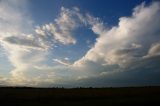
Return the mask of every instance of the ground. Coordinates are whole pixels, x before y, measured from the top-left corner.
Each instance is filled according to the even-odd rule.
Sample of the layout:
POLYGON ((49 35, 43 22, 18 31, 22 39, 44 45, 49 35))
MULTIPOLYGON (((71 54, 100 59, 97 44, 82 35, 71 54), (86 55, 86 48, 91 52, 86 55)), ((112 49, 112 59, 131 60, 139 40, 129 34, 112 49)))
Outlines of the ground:
POLYGON ((122 106, 129 106, 142 105, 140 106, 147 105, 160 105, 160 87, 133 87, 113 88, 76 88, 72 89, 56 88, 37 88, 17 87, 1 87, 0 90, 0 102, 3 106, 7 105, 14 106, 12 105, 21 106, 122 106))

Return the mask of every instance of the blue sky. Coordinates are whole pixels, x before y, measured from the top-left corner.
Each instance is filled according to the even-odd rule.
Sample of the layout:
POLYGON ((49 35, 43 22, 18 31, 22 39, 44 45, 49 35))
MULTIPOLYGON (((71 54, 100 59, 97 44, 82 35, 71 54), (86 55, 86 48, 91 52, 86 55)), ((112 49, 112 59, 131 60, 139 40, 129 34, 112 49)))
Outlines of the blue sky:
MULTIPOLYGON (((125 0, 121 1, 113 0, 103 0, 99 1, 87 0, 80 1, 76 0, 68 0, 70 1, 64 0, 47 0, 47 2, 43 0, 35 0, 29 2, 30 11, 32 15, 31 15, 34 20, 36 26, 37 25, 42 25, 48 23, 55 21, 54 20, 59 14, 61 7, 69 8, 76 7, 80 8, 80 11, 83 13, 89 13, 96 17, 98 17, 106 23, 103 24, 105 24, 110 27, 111 27, 118 24, 119 18, 119 17, 123 16, 127 16, 131 15, 132 10, 136 5, 141 3, 144 2, 147 4, 148 3, 152 1, 148 0, 145 0, 147 1, 141 0, 137 0, 133 1, 125 0)), ((56 49, 53 54, 54 57, 58 57, 61 59, 66 57, 70 57, 74 60, 71 60, 72 62, 79 59, 80 58, 89 50, 88 46, 85 46, 87 41, 91 42, 90 43, 90 45, 94 45, 95 40, 97 36, 88 29, 90 28, 79 28, 78 30, 74 31, 74 35, 75 34, 77 39, 79 40, 76 45, 72 45, 68 47, 61 45, 61 47, 57 48, 56 49), (81 34, 79 33, 84 32, 81 34), (79 52, 74 52, 77 51, 79 52)))
POLYGON ((160 5, 159 1, 155 0, 96 0, 28 0, 1 0, 0 3, 0 61, 0 85, 27 86, 38 86, 42 87, 59 86, 71 87, 82 86, 104 87, 105 86, 133 86, 160 85, 160 68, 158 64, 160 61, 160 11, 160 5))
POLYGON ((40 0, 33 0, 35 1, 30 0, 30 10, 32 13, 32 15, 35 20, 36 24, 43 24, 51 22, 55 18, 56 18, 60 11, 60 8, 63 6, 67 8, 75 7, 75 6, 80 8, 82 12, 88 12, 97 17, 99 17, 110 25, 117 25, 119 17, 131 15, 132 10, 136 5, 141 3, 144 2, 148 3, 152 1, 152 0, 131 0, 124 0, 120 1, 114 0, 103 0, 99 1, 87 0, 81 0, 83 1, 77 0, 68 0, 70 1, 64 0, 46 0, 48 1, 40 0))

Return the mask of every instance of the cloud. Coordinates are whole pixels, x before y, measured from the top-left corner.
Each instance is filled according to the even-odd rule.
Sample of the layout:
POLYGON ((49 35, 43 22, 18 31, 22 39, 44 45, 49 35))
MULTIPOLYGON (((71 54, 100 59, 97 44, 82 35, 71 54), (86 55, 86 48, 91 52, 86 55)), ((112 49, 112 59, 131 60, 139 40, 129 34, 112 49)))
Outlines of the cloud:
POLYGON ((34 31, 34 28, 32 19, 31 19, 28 11, 26 5, 28 5, 28 1, 24 0, 20 1, 14 0, 1 0, 0 3, 0 30, 1 28, 0 35, 0 42, 1 46, 0 49, 2 49, 5 51, 5 55, 8 59, 10 63, 14 68, 13 68, 8 76, 8 83, 11 84, 21 84, 28 80, 27 79, 26 73, 28 70, 32 70, 34 65, 40 64, 42 60, 44 60, 46 54, 44 50, 44 47, 45 49, 47 45, 43 45, 43 43, 37 38, 35 34, 27 34, 34 31), (43 48, 43 52, 42 50, 43 48))
MULTIPOLYGON (((16 33, 14 33, 11 31, 2 31, 9 33, 0 40, 4 40, 2 41, 19 46, 24 46, 29 48, 40 49, 45 49, 52 48, 52 46, 56 43, 60 43, 65 45, 68 44, 74 44, 76 43, 76 39, 74 38, 72 34, 73 30, 74 30, 84 24, 84 18, 79 12, 78 8, 74 8, 70 10, 63 7, 61 9, 60 16, 56 18, 54 22, 40 26, 37 26, 35 30, 30 34, 28 34, 18 33, 19 32, 17 31, 21 32, 25 29, 13 29, 16 33), (12 33, 10 33, 8 32, 12 32, 12 33)), ((20 24, 16 25, 19 27, 22 24, 26 24, 23 22, 16 22, 20 24)), ((3 17, 6 21, 11 21, 9 22, 15 21, 12 19, 5 19, 5 17, 3 17)), ((19 19, 20 18, 25 17, 20 15, 19 19)), ((4 25, 2 26, 6 25, 3 21, 1 21, 4 25)), ((24 13, 25 12, 21 11, 22 13, 18 13, 20 14, 24 13)), ((29 29, 32 31, 34 29, 32 26, 33 29, 29 29)), ((16 13, 20 12, 18 11, 16 13)), ((22 26, 21 26, 21 27, 25 28, 22 26)), ((25 19, 28 20, 30 19, 25 19)), ((8 27, 7 25, 6 27, 8 27)), ((2 35, 4 35, 3 33, 2 35)))
POLYGON ((39 28, 35 29, 35 32, 40 35, 43 36, 44 40, 47 36, 51 36, 51 38, 52 38, 56 41, 65 45, 68 44, 74 44, 76 43, 76 39, 74 38, 73 34, 72 34, 75 29, 79 27, 85 23, 85 20, 82 14, 80 14, 80 12, 78 8, 67 9, 67 8, 62 7, 61 9, 60 16, 56 18, 54 22, 49 24, 44 25, 41 27, 37 27, 39 28))
POLYGON ((26 9, 26 7, 27 1, 25 0, 21 1, 15 0, 11 1, 13 0, 1 0, 0 3, 0 14, 1 12, 0 19, 0 30, 1 28, 0 36, 3 37, 1 36, 6 36, 5 34, 10 32, 15 33, 23 33, 21 32, 25 33, 30 32, 30 31, 33 27, 32 28, 33 21, 29 18, 31 18, 26 9))
MULTIPOLYGON (((120 82, 117 80, 122 80, 120 85, 124 86, 123 81, 129 85, 136 84, 136 82, 138 86, 138 82, 141 78, 141 84, 146 84, 147 82, 142 83, 146 77, 152 77, 158 73, 159 73, 159 68, 156 69, 158 61, 160 61, 153 58, 143 59, 146 55, 150 57, 153 56, 157 56, 157 58, 159 58, 159 54, 160 24, 160 12, 159 14, 160 8, 160 3, 158 2, 154 2, 149 5, 150 6, 145 6, 145 2, 140 5, 134 8, 133 11, 132 16, 128 17, 123 17, 119 18, 119 21, 118 26, 114 26, 110 29, 108 29, 108 27, 103 26, 103 25, 101 21, 98 25, 93 22, 92 29, 94 33, 99 35, 94 46, 87 52, 85 56, 84 56, 73 64, 73 67, 85 68, 82 70, 88 70, 94 72, 92 74, 88 74, 88 79, 85 78, 82 82, 85 81, 88 85, 91 81, 96 80, 95 85, 96 87, 96 83, 99 83, 98 79, 103 80, 103 84, 101 86, 105 85, 106 84, 104 83, 109 81, 114 83, 108 85, 117 85, 113 82, 115 81, 120 82), (143 68, 153 64, 155 64, 150 68, 154 70, 147 73, 146 73, 148 69, 143 68), (127 77, 133 77, 134 79, 130 79, 127 77), (95 68, 96 66, 100 68, 99 69, 95 68), (133 83, 129 83, 133 81, 136 81, 133 83), (142 74, 143 76, 138 75, 138 74, 142 74), (97 26, 101 24, 101 27, 97 26), (153 71, 157 69, 157 72, 153 71), (103 74, 104 76, 99 76, 103 74), (89 82, 89 79, 93 79, 91 80, 89 82), (104 74, 105 72, 107 74, 105 75, 104 74), (135 78, 139 78, 139 80, 137 79, 135 78), (95 72, 95 77, 94 75, 95 72), (88 81, 89 83, 86 82, 88 81)), ((146 80, 150 85, 152 81, 156 80, 151 78, 151 79, 146 80)))
MULTIPOLYGON (((149 48, 153 43, 158 42, 159 36, 157 36, 159 31, 159 24, 160 20, 156 17, 160 17, 159 11, 160 5, 159 7, 159 2, 156 2, 151 5, 147 7, 145 7, 144 3, 143 3, 135 8, 131 17, 121 17, 118 26, 113 27, 109 30, 107 31, 106 29, 105 33, 101 33, 97 39, 97 42, 96 42, 94 47, 89 50, 83 58, 75 62, 75 65, 81 64, 85 61, 92 61, 96 62, 103 61, 105 65, 106 64, 120 64, 124 65, 130 61, 141 58, 145 55, 149 48), (151 26, 146 26, 149 25, 151 26)), ((98 27, 95 28, 103 31, 98 31, 100 32, 104 32, 102 29, 98 27)), ((95 31, 92 28, 93 32, 95 31)))
POLYGON ((160 55, 160 43, 158 43, 151 45, 151 46, 149 50, 147 55, 143 57, 146 58, 147 58, 160 55))
POLYGON ((52 22, 48 24, 42 25, 35 28, 32 23, 33 21, 29 16, 26 8, 27 1, 19 2, 16 0, 7 0, 9 1, 2 0, 0 3, 0 29, 1 27, 0 36, 1 48, 4 49, 11 64, 15 68, 10 72, 12 77, 5 79, 0 77, 1 82, 16 85, 43 86, 49 86, 55 84, 55 85, 59 84, 73 86, 71 85, 84 86, 86 85, 91 86, 115 86, 155 84, 159 84, 159 70, 160 68, 158 64, 160 60, 160 42, 159 44, 160 34, 160 2, 154 2, 147 6, 143 3, 133 9, 133 14, 129 17, 123 17, 119 18, 119 22, 117 26, 113 26, 112 28, 107 27, 104 22, 97 18, 89 14, 81 14, 80 10, 76 7, 69 9, 62 7, 59 16, 52 22), (71 64, 68 58, 61 59, 53 59, 54 63, 62 64, 55 66, 48 66, 46 60, 49 60, 48 55, 50 53, 50 49, 56 47, 56 44, 64 44, 62 45, 76 44, 77 40, 75 38, 74 34, 74 30, 81 27, 90 28, 97 36, 97 38, 94 46, 92 46, 88 52, 80 59, 71 64), (11 15, 14 17, 9 17, 11 15))
POLYGON ((8 84, 8 79, 2 76, 0 76, 0 86, 3 86, 8 84))
MULTIPOLYGON (((56 44, 58 43, 66 45, 69 44, 75 44, 77 40, 73 37, 72 32, 77 28, 81 26, 84 20, 83 21, 83 16, 79 13, 79 9, 75 7, 70 10, 63 7, 61 8, 60 15, 56 18, 54 22, 40 26, 34 28, 33 24, 33 20, 30 17, 29 12, 27 9, 28 1, 26 0, 17 3, 17 0, 3 0, 1 1, 0 2, 0 28, 2 29, 0 32, 0 39, 1 47, 0 49, 4 49, 6 53, 8 59, 11 64, 14 68, 11 72, 10 71, 12 80, 8 80, 13 84, 17 85, 25 84, 30 82, 27 74, 31 71, 37 70, 36 66, 41 66, 44 61, 48 59, 46 54, 49 54, 49 49, 56 47, 55 43, 56 44), (12 17, 9 16, 12 15, 12 17)), ((67 63, 68 60, 63 61, 56 61, 64 65, 68 65, 71 63, 67 63)))
POLYGON ((91 26, 91 30, 96 34, 98 35, 102 35, 102 33, 106 32, 108 30, 104 25, 104 24, 99 18, 91 16, 90 14, 86 14, 86 21, 87 25, 90 25, 91 26))
POLYGON ((52 60, 58 63, 66 66, 70 66, 71 64, 70 62, 69 64, 68 58, 63 60, 55 59, 52 60))
POLYGON ((40 49, 47 49, 48 47, 48 45, 43 42, 42 42, 39 40, 32 37, 34 36, 30 35, 22 35, 20 36, 14 36, 6 37, 5 36, 4 41, 8 43, 17 45, 18 46, 23 47, 24 46, 26 48, 30 48, 42 50, 40 49))

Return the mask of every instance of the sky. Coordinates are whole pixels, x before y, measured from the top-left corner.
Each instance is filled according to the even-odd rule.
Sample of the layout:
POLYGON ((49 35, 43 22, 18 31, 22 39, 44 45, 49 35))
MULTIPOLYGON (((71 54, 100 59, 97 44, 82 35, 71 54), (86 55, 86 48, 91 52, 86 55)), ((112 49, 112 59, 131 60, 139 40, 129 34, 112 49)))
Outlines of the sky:
POLYGON ((156 86, 160 85, 160 65, 159 67, 160 59, 160 2, 157 0, 92 0, 0 0, 0 86, 21 86, 44 87, 112 87, 135 86, 156 86))

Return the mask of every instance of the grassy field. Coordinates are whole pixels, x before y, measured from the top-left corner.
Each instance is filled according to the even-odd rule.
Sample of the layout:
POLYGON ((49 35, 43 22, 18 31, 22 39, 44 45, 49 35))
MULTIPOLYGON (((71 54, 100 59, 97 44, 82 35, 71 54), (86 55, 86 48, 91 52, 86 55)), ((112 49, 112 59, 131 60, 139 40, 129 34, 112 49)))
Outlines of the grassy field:
POLYGON ((152 105, 160 106, 160 87, 141 87, 111 88, 78 88, 74 89, 52 88, 20 88, 14 87, 16 88, 8 87, 1 87, 0 90, 0 106, 6 106, 4 105, 14 106, 12 105, 21 106, 125 106, 134 106, 139 105, 144 106, 142 105, 147 105, 154 106, 152 105))

